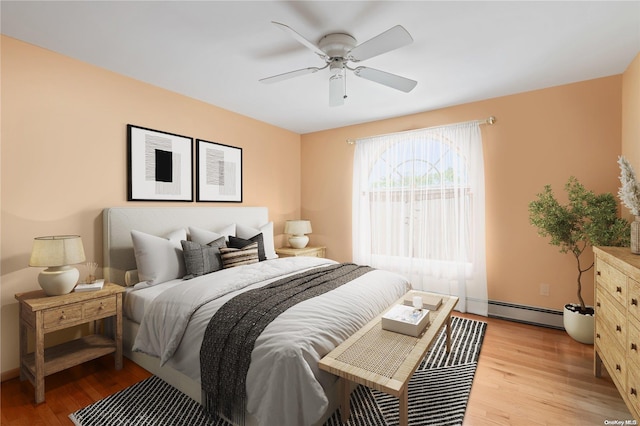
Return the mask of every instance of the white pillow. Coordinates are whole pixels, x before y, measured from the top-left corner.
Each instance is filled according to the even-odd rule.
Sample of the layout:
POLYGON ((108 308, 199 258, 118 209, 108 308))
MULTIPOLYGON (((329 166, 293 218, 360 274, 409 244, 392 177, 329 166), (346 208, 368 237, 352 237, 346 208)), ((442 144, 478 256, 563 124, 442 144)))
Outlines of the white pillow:
POLYGON ((214 241, 223 236, 225 237, 225 241, 229 240, 228 236, 236 236, 236 224, 231 224, 226 226, 220 230, 216 232, 207 230, 201 228, 193 227, 189 227, 190 241, 192 241, 202 245, 206 245, 214 241))
POLYGON ((272 259, 279 258, 275 251, 274 242, 273 222, 268 222, 267 224, 263 225, 258 229, 238 224, 236 224, 236 236, 247 240, 262 232, 263 236, 263 241, 265 252, 266 259, 272 259))
POLYGON ((133 230, 131 232, 138 273, 140 281, 146 281, 148 285, 152 285, 183 277, 186 272, 182 250, 180 241, 187 238, 185 228, 171 232, 166 238, 156 236, 133 230))

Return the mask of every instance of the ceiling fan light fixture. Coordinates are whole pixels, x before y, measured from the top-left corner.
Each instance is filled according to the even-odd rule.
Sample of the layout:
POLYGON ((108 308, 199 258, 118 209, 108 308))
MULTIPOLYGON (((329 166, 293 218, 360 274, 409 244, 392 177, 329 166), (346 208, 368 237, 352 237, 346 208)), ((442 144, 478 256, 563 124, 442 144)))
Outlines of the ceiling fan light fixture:
POLYGON ((343 105, 346 97, 346 69, 354 72, 356 76, 369 80, 406 93, 412 90, 418 82, 397 75, 371 68, 359 66, 355 68, 349 67, 348 62, 357 62, 374 57, 409 44, 413 41, 410 35, 402 26, 398 25, 358 45, 354 37, 346 33, 333 33, 323 36, 319 41, 317 46, 286 25, 274 21, 273 24, 280 28, 300 43, 318 55, 326 64, 322 67, 310 67, 281 74, 261 79, 262 83, 273 83, 301 75, 317 72, 328 67, 330 71, 329 82, 329 92, 330 106, 343 105))
POLYGON ((329 68, 332 77, 335 76, 340 76, 344 75, 345 67, 344 61, 339 59, 334 59, 330 64, 329 68))

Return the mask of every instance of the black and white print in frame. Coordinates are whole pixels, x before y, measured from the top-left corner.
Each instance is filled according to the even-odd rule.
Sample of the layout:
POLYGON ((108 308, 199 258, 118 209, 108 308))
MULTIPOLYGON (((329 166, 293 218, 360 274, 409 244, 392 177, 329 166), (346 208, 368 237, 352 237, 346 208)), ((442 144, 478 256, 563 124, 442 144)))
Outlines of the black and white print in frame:
POLYGON ((136 126, 129 124, 127 128, 128 134, 128 201, 193 201, 193 138, 136 126))
POLYGON ((203 140, 196 140, 196 200, 214 202, 242 202, 242 148, 230 146, 203 140))

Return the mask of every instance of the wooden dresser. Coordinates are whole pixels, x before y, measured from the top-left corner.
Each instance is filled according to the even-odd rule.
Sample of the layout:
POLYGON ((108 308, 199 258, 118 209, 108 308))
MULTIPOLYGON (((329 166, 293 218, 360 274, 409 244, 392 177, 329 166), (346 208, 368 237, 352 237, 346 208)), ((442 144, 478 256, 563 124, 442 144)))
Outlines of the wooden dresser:
POLYGON ((640 351, 640 255, 633 255, 628 247, 594 247, 595 263, 595 308, 594 375, 600 378, 602 365, 604 365, 636 421, 640 421, 640 351))

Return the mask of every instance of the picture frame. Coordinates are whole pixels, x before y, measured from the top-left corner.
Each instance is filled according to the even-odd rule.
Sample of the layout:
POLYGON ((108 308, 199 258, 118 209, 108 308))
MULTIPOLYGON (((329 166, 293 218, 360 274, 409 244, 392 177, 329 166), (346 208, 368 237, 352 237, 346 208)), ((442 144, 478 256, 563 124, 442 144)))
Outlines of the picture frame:
POLYGON ((193 202, 193 138, 171 133, 127 124, 128 168, 128 201, 184 201, 193 202))
POLYGON ((196 139, 196 202, 242 202, 243 196, 242 148, 221 144, 204 140, 196 139))

